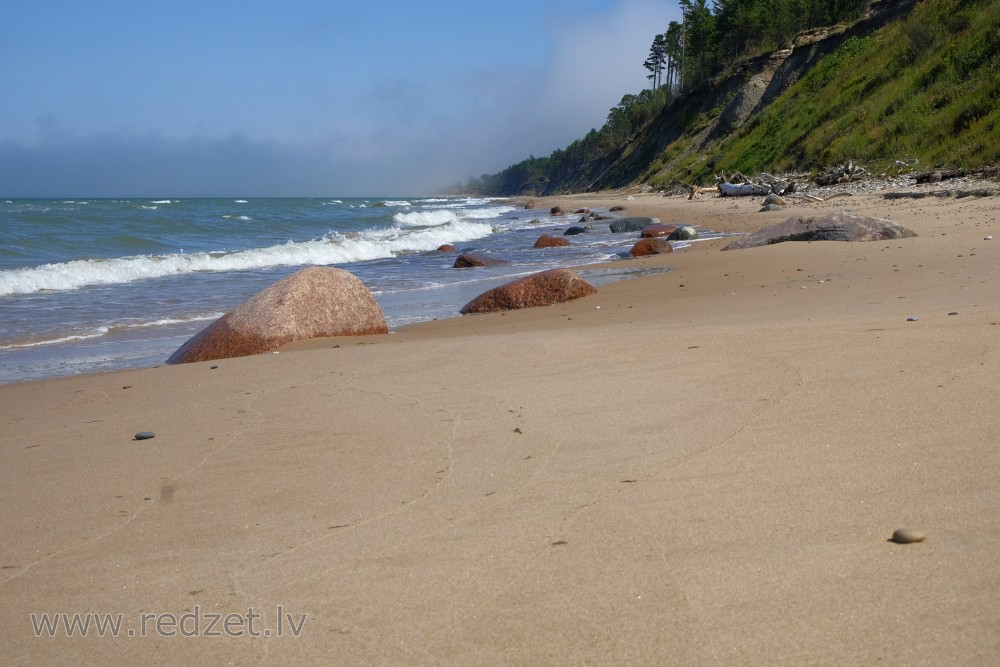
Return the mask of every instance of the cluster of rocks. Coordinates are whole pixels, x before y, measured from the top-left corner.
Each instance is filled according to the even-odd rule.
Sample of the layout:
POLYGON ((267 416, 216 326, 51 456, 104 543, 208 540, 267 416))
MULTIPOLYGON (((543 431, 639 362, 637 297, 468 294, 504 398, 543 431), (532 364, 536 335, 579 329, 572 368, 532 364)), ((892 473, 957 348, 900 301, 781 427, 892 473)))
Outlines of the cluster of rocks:
MULTIPOLYGON (((213 323, 182 345, 167 361, 172 364, 228 358, 271 352, 290 342, 309 338, 385 334, 388 329, 382 310, 370 292, 355 275, 330 267, 311 267, 299 271, 271 285, 213 323)), ((461 309, 461 314, 490 312, 543 306, 566 302, 596 293, 596 289, 569 269, 553 269, 524 277, 488 291, 472 300, 461 309)), ((614 218, 598 215, 587 209, 578 209, 573 215, 580 215, 579 224, 566 229, 562 236, 540 235, 533 248, 552 248, 572 245, 567 237, 592 232, 595 221, 610 220, 609 229, 614 234, 639 234, 639 239, 629 252, 633 257, 673 252, 670 241, 694 239, 698 235, 693 227, 662 224, 657 218, 632 217, 614 218)), ((454 268, 472 268, 509 264, 507 260, 475 252, 463 252, 455 259, 454 268)), ((454 246, 446 243, 437 249, 442 252, 457 252, 454 246)), ((560 207, 554 207, 549 213, 554 216, 565 215, 560 207)))

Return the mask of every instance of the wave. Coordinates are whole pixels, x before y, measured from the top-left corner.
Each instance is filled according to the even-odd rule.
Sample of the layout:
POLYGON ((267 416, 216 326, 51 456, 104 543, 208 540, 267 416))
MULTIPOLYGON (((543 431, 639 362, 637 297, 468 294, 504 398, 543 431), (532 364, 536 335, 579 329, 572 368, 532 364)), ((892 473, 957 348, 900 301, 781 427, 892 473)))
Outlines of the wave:
POLYGON ((84 332, 65 335, 53 338, 40 337, 32 340, 18 341, 0 345, 0 350, 12 350, 47 346, 93 339, 102 337, 110 333, 131 330, 159 327, 203 321, 213 321, 223 316, 221 312, 174 318, 163 318, 151 321, 126 321, 94 327, 84 332))
POLYGON ((167 199, 163 200, 155 200, 148 203, 152 204, 156 204, 158 205, 165 204, 169 204, 173 203, 171 200, 167 199))
POLYGON ((391 219, 400 224, 414 226, 438 226, 456 222, 463 219, 484 220, 494 219, 508 212, 515 210, 514 207, 503 206, 501 207, 494 207, 463 210, 459 213, 450 208, 438 208, 430 210, 394 214, 391 219))
POLYGON ((124 284, 144 280, 202 272, 237 272, 291 266, 332 265, 388 258, 400 253, 434 250, 444 243, 460 243, 483 237, 491 233, 491 225, 481 222, 454 220, 449 224, 414 230, 394 228, 371 230, 348 236, 332 232, 319 239, 230 252, 201 252, 135 256, 106 259, 89 259, 0 271, 0 296, 81 289, 90 286, 124 284))
POLYGON ((385 206, 408 207, 412 205, 410 202, 403 200, 386 200, 384 203, 385 206))

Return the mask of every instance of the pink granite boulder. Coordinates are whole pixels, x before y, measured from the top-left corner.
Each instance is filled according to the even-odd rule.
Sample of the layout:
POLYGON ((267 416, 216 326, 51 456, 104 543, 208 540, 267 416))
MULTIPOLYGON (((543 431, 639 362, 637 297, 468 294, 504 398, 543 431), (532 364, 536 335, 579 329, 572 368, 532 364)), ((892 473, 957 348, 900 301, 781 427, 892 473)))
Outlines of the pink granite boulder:
POLYGON ((538 238, 533 247, 536 248, 544 248, 568 246, 572 244, 568 239, 561 237, 555 237, 545 234, 544 234, 538 238))
POLYGON ((506 260, 494 258, 488 256, 469 252, 471 253, 463 253, 458 257, 453 265, 453 268, 468 268, 483 267, 507 264, 510 263, 506 260))
POLYGON ((632 256, 637 257, 669 253, 673 252, 672 246, 666 239, 660 238, 647 238, 638 240, 629 251, 632 256))
POLYGON ((676 231, 677 227, 675 225, 661 224, 651 224, 643 228, 640 235, 641 238, 646 238, 667 237, 676 231))
POLYGON ((552 269, 524 277, 485 292, 472 300, 461 309, 461 314, 485 313, 551 305, 569 301, 596 293, 596 289, 572 271, 565 269, 552 269))
POLYGON ((272 351, 291 341, 326 336, 385 334, 388 330, 382 310, 369 291, 357 277, 348 272, 330 267, 313 267, 301 270, 269 286, 195 335, 170 356, 168 363, 175 364, 252 355, 272 351))

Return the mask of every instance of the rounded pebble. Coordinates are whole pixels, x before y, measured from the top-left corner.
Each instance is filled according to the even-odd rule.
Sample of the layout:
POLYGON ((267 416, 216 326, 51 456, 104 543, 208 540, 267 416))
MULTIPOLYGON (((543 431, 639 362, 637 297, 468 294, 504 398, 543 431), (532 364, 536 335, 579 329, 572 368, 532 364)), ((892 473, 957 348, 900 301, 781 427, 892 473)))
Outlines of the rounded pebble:
POLYGON ((151 439, 155 437, 155 433, 148 431, 142 431, 144 432, 139 432, 135 434, 134 439, 139 440, 151 439))
POLYGON ((993 236, 992 235, 988 235, 984 237, 984 240, 992 240, 993 238, 993 236))
POLYGON ((890 541, 900 544, 908 544, 921 542, 926 539, 926 535, 921 531, 912 529, 903 528, 895 530, 890 541))
POLYGON ((916 317, 911 317, 913 316, 909 317, 908 316, 907 321, 913 322, 911 321, 916 321, 919 319, 916 317))
POLYGON ((949 316, 956 316, 960 313, 953 311, 948 313, 949 316))

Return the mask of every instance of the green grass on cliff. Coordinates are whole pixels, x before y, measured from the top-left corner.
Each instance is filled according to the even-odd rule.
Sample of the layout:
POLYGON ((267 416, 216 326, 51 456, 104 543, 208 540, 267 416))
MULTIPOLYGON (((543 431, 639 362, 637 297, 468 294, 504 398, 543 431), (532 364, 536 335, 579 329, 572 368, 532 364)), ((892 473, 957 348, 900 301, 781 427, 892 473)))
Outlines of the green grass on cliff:
POLYGON ((1000 158, 1000 0, 926 0, 917 5, 910 16, 870 36, 849 39, 747 125, 701 154, 696 162, 666 164, 653 181, 685 180, 706 181, 721 170, 751 173, 820 168, 850 159, 868 167, 870 172, 895 171, 895 160, 918 158, 920 167, 939 165, 965 167, 996 163, 1000 158))

